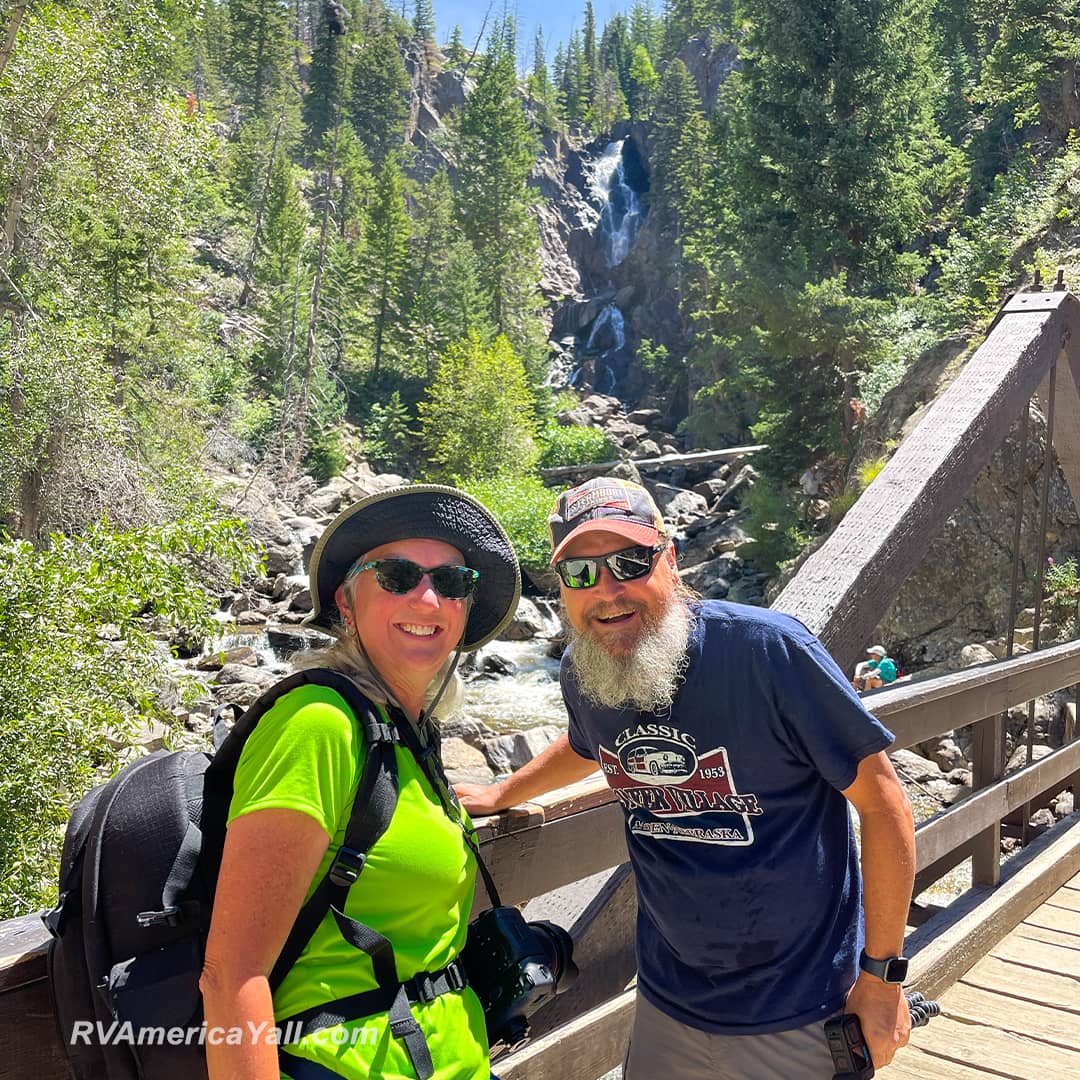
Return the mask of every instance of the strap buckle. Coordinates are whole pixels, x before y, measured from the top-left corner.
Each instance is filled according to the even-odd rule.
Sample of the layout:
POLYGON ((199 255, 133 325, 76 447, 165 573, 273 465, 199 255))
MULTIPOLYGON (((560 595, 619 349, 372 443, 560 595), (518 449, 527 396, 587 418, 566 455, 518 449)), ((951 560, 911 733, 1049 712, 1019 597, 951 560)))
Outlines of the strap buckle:
POLYGON ((149 928, 154 926, 165 925, 172 927, 179 925, 183 918, 183 914, 179 905, 168 905, 160 911, 141 911, 136 916, 136 921, 141 928, 149 928))
POLYGON ((367 858, 366 854, 355 849, 342 845, 339 849, 331 866, 329 872, 330 881, 335 885, 347 888, 355 883, 363 869, 367 858))
POLYGON ((464 989, 467 984, 467 980, 464 966, 460 960, 454 960, 449 964, 445 970, 446 978, 451 990, 458 991, 464 989))
POLYGON ((391 1019, 389 1025, 393 1037, 400 1039, 423 1030, 411 1014, 396 1019, 391 1019))
POLYGON ((415 998, 419 1003, 428 1004, 436 999, 438 995, 430 972, 425 971, 417 974, 412 980, 415 998))

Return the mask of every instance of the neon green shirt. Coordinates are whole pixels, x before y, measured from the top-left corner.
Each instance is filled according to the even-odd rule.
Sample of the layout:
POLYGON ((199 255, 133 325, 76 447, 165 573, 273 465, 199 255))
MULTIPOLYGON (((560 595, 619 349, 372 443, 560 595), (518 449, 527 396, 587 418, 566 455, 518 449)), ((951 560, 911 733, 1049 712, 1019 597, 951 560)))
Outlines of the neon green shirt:
MULTIPOLYGON (((391 824, 371 849, 364 870, 349 892, 345 913, 386 936, 393 945, 399 979, 445 967, 463 948, 475 885, 476 863, 459 827, 449 819, 410 751, 396 746, 400 794, 391 824)), ((366 754, 361 728, 342 697, 328 687, 306 686, 288 692, 263 716, 246 743, 237 768, 229 821, 267 807, 292 809, 313 816, 332 839, 306 895, 311 895, 341 845, 366 754)), ((275 1018, 282 1020, 302 1010, 376 987, 370 957, 348 944, 329 912, 273 996, 275 1018)), ((350 1080, 415 1078, 404 1043, 390 1035, 385 1012, 310 1034, 289 1048, 289 1053, 322 1063, 350 1080)), ((433 1080, 488 1080, 490 1073, 483 1011, 473 991, 467 988, 411 1008, 426 1035, 435 1070, 433 1080)))

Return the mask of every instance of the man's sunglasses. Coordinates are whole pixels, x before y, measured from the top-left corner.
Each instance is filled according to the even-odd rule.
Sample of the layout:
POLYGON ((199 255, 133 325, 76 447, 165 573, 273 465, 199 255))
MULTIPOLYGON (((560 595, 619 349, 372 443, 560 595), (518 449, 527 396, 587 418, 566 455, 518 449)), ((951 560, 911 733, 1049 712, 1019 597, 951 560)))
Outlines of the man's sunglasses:
POLYGON ((666 549, 667 544, 655 546, 634 546, 603 556, 580 557, 563 559, 555 564, 555 568, 565 586, 570 589, 586 589, 595 586, 599 578, 601 566, 605 566, 617 581, 628 581, 643 577, 651 571, 655 556, 666 549))
POLYGON ((444 565, 428 568, 422 567, 410 560, 399 558, 388 558, 355 564, 346 576, 348 580, 367 570, 374 570, 377 582, 383 590, 395 594, 405 594, 413 590, 421 581, 424 575, 429 575, 435 592, 445 599, 464 599, 474 592, 480 577, 479 572, 466 566, 444 565))

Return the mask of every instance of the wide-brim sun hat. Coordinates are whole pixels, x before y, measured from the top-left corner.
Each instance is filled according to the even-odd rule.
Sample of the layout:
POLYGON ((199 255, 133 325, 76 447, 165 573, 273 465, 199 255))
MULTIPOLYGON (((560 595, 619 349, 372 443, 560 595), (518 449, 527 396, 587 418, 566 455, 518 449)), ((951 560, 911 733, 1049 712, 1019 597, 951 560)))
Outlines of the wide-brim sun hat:
POLYGON ((493 514, 472 496, 449 486, 417 484, 400 486, 373 494, 344 509, 327 527, 315 546, 308 566, 312 609, 304 624, 329 629, 339 620, 335 594, 353 564, 363 555, 381 545, 399 540, 426 539, 444 541, 460 551, 467 565, 481 574, 470 608, 462 645, 464 651, 473 651, 496 636, 514 616, 520 595, 521 582, 517 559, 508 536, 493 514))

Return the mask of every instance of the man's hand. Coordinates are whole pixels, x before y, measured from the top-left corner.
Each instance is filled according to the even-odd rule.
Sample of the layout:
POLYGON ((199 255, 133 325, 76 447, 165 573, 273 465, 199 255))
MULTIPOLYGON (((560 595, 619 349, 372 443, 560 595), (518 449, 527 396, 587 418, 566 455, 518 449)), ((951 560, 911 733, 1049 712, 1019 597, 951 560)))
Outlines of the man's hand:
POLYGON ((908 1043, 911 1027, 910 1012, 901 985, 888 984, 865 972, 860 974, 848 996, 844 1012, 858 1015, 874 1067, 881 1068, 890 1063, 896 1050, 908 1043))
POLYGON ((511 804, 505 799, 502 782, 495 782, 490 784, 460 783, 453 785, 459 800, 472 817, 491 815, 511 804))

